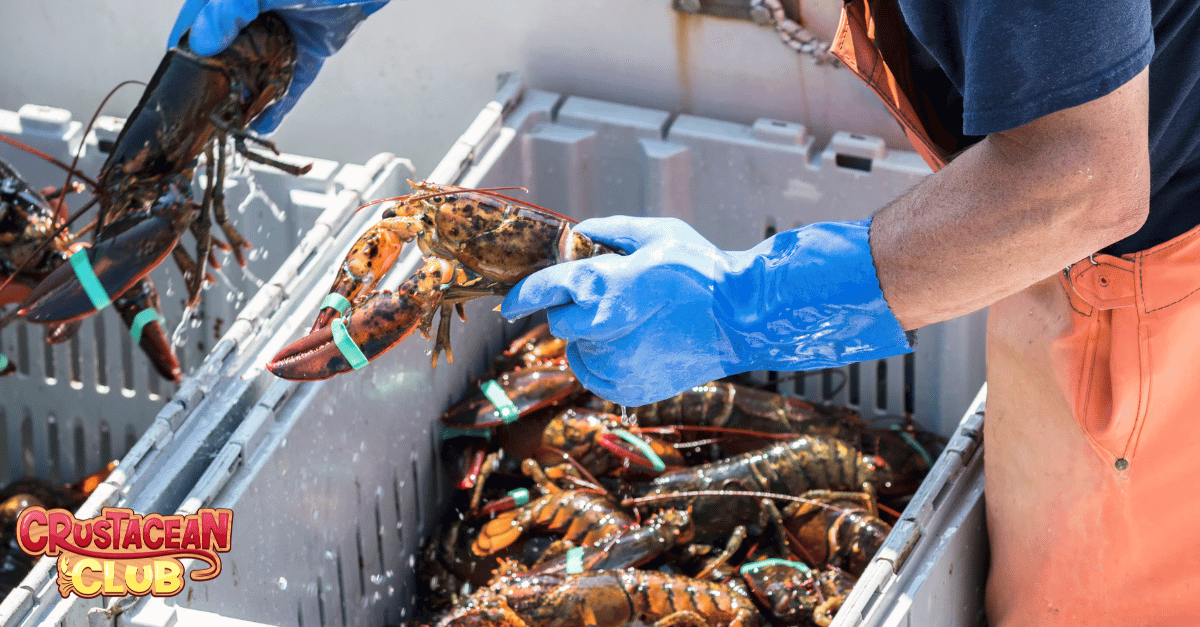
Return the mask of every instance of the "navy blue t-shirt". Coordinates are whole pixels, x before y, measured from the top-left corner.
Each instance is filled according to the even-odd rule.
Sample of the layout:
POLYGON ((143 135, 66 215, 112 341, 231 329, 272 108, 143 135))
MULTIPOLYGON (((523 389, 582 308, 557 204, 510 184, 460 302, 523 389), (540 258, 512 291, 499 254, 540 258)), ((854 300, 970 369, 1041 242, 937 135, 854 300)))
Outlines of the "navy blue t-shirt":
POLYGON ((1077 0, 898 0, 909 31, 915 83, 929 93, 940 118, 951 131, 959 130, 967 145, 985 135, 1014 128, 1053 112, 1082 104, 1112 92, 1150 65, 1149 150, 1152 179, 1150 217, 1138 232, 1103 251, 1117 255, 1143 250, 1173 238, 1200 224, 1200 30, 1200 3, 1181 0, 1152 0, 1148 3, 1084 2, 1077 0))

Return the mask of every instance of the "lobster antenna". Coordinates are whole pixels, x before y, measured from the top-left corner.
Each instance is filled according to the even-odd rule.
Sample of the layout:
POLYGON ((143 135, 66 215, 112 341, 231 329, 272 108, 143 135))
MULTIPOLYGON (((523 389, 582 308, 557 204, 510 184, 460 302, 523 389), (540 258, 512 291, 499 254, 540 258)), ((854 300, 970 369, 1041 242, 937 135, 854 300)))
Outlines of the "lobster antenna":
MULTIPOLYGON (((447 190, 439 190, 406 196, 409 200, 420 200, 450 193, 460 192, 469 193, 474 192, 509 201, 518 205, 543 211, 571 223, 577 223, 577 220, 527 201, 518 199, 495 192, 514 189, 529 192, 526 188, 517 186, 476 189, 452 185, 442 185, 447 190)), ((417 186, 410 181, 410 185, 417 186)))
MULTIPOLYGON (((759 437, 767 439, 792 440, 801 437, 803 434, 793 433, 770 433, 744 429, 723 427, 695 425, 675 425, 663 427, 640 427, 633 430, 637 432, 667 434, 683 431, 702 431, 759 437)), ((675 445, 681 448, 679 444, 675 445)))
MULTIPOLYGON (((84 132, 85 137, 92 129, 102 109, 116 92, 127 85, 136 84, 145 87, 146 83, 134 80, 127 80, 120 83, 107 94, 95 111, 87 127, 84 132)), ((104 220, 106 211, 106 207, 102 204, 97 217, 97 225, 93 235, 93 243, 97 239, 104 224, 104 220)), ((76 155, 68 174, 64 188, 69 184, 71 177, 82 151, 82 144, 81 149, 76 155)), ((103 194, 105 191, 96 186, 97 192, 103 194)))
POLYGON ((664 500, 701 496, 741 496, 782 500, 815 505, 839 513, 846 513, 850 511, 845 508, 832 505, 811 499, 776 493, 753 491, 725 490, 698 490, 694 491, 684 491, 649 495, 636 498, 627 498, 621 501, 621 505, 627 507, 664 500))
POLYGON ((32 262, 40 254, 61 234, 77 219, 94 204, 98 202, 98 198, 93 198, 59 227, 34 250, 3 283, 0 283, 0 292, 6 287, 29 266, 32 262))
MULTIPOLYGON (((46 153, 38 149, 6 136, 0 133, 0 140, 21 150, 38 157, 66 171, 70 172, 72 168, 46 153)), ((77 177, 85 182, 95 190, 99 187, 94 181, 82 174, 76 173, 77 177)))
MULTIPOLYGON (((386 202, 396 202, 408 200, 422 200, 453 192, 439 191, 434 192, 414 193, 400 196, 383 198, 372 200, 365 203, 358 207, 357 211, 367 207, 386 202)), ((446 186, 449 187, 455 187, 454 191, 469 192, 490 192, 494 190, 505 190, 518 189, 524 191, 529 191, 525 188, 521 187, 502 187, 479 190, 474 190, 467 188, 462 188, 455 186, 446 186)), ((517 203, 555 213, 551 211, 528 203, 523 203, 514 199, 510 199, 517 203)), ((493 195, 500 196, 498 193, 493 195)))

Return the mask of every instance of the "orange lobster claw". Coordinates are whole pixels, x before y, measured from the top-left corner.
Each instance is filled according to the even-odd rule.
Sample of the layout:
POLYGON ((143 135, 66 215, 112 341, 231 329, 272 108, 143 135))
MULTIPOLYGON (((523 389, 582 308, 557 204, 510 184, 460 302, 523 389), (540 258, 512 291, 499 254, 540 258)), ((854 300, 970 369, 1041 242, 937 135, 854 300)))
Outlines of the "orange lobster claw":
MULTIPOLYGON (((94 273, 104 291, 110 298, 124 293, 161 263, 176 245, 186 226, 177 229, 168 217, 156 215, 141 215, 116 221, 105 231, 116 232, 115 236, 100 239, 90 248, 78 254, 86 254, 94 273)), ((70 322, 91 315, 96 309, 71 263, 64 263, 57 268, 33 290, 25 300, 19 313, 31 322, 46 324, 70 322)))
MULTIPOLYGON (((360 368, 409 336, 440 303, 440 293, 435 292, 433 300, 425 300, 413 294, 380 292, 371 296, 342 318, 348 340, 358 348, 364 360, 356 365, 360 368)), ((266 366, 275 375, 288 380, 321 380, 356 369, 345 349, 335 341, 334 332, 336 325, 317 330, 298 340, 282 350, 266 366)))

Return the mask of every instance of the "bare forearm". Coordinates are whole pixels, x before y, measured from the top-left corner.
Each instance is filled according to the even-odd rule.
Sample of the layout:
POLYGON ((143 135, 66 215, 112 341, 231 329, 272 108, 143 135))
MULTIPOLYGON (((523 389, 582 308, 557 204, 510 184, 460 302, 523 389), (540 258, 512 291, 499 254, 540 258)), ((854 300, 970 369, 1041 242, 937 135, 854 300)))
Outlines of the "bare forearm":
POLYGON ((1148 212, 1149 178, 1145 113, 1144 74, 1110 96, 1042 119, 1014 131, 989 136, 877 214, 872 224, 871 246, 883 292, 898 320, 907 330, 959 316, 989 305, 1136 231, 1148 212), (1118 120, 1111 124, 1095 121, 1118 120))

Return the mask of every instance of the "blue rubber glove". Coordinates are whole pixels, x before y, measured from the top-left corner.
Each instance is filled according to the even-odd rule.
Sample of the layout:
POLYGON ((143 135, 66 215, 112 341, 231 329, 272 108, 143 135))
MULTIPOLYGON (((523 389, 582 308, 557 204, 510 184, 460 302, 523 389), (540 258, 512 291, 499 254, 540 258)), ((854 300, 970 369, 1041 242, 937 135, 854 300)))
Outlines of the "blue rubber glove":
POLYGON ((360 22, 386 4, 387 0, 186 0, 169 37, 168 47, 176 45, 190 27, 189 47, 201 56, 215 55, 227 47, 242 28, 263 12, 274 11, 288 23, 297 46, 297 60, 295 72, 288 91, 283 98, 266 109, 250 125, 250 129, 262 135, 274 131, 284 116, 314 80, 325 59, 342 47, 360 22))
POLYGON ((823 222, 775 235, 748 251, 721 251, 677 218, 615 217, 586 220, 573 229, 622 251, 628 256, 608 255, 550 266, 524 279, 507 293, 501 312, 510 321, 546 308, 552 334, 568 341, 569 364, 585 387, 610 401, 635 407, 664 399, 694 386, 732 374, 755 370, 806 370, 833 367, 910 352, 910 341, 881 294, 868 243, 870 219, 851 223, 823 222))

